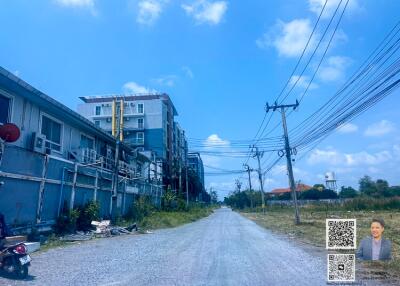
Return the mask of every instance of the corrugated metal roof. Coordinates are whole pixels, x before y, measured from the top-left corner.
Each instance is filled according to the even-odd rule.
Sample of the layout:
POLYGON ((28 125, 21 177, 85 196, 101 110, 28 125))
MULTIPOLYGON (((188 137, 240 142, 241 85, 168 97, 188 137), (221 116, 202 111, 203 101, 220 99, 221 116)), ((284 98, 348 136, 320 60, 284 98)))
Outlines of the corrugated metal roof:
POLYGON ((97 136, 110 142, 110 141, 115 143, 115 138, 102 129, 98 127, 92 122, 66 106, 30 85, 12 73, 0 66, 0 76, 10 81, 8 85, 3 87, 11 92, 23 97, 48 110, 52 111, 53 115, 63 116, 62 117, 63 120, 67 120, 97 135, 97 136), (20 92, 18 92, 18 87, 24 89, 20 92), (28 91, 23 93, 23 90, 28 91))

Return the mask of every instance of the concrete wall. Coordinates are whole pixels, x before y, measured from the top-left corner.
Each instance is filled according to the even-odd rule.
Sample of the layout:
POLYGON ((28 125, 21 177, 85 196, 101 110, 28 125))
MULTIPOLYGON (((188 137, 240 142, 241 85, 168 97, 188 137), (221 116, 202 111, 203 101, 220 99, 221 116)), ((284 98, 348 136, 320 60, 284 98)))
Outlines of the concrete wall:
MULTIPOLYGON (((41 222, 52 223, 56 220, 60 210, 65 206, 69 207, 71 202, 71 195, 73 188, 74 163, 54 156, 48 156, 47 171, 43 172, 46 160, 46 155, 36 153, 16 146, 6 146, 0 169, 0 179, 3 183, 0 187, 0 212, 5 215, 7 223, 13 226, 32 224, 36 223, 38 212, 41 222)), ((101 208, 100 215, 104 218, 109 216, 110 212, 112 174, 110 172, 89 167, 79 167, 78 172, 73 207, 82 206, 86 203, 95 199, 99 202, 101 208), (96 170, 98 179, 97 190, 96 186, 96 170)), ((152 196, 155 203, 160 204, 162 193, 161 189, 146 183, 139 183, 131 181, 125 185, 121 183, 118 189, 118 196, 122 198, 118 213, 123 215, 127 213, 132 205, 136 194, 152 196), (126 185, 131 187, 126 189, 126 185)))

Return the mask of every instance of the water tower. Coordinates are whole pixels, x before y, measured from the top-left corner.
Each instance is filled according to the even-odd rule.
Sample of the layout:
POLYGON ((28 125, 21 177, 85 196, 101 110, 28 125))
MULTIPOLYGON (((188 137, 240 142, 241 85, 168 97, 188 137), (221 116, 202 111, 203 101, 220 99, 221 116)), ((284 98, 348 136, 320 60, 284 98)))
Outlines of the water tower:
POLYGON ((334 172, 327 172, 325 175, 326 188, 334 191, 337 192, 337 180, 334 172))

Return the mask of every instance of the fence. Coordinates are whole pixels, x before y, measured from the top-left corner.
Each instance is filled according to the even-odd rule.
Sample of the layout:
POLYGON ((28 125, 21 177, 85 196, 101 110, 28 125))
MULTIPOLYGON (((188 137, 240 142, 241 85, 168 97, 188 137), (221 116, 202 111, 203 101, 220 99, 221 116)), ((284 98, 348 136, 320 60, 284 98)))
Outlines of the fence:
MULTIPOLYGON (((345 199, 321 199, 319 200, 297 200, 299 206, 311 204, 318 205, 324 205, 329 204, 333 205, 342 204, 347 200, 345 199)), ((293 204, 293 200, 267 200, 266 204, 272 206, 270 205, 276 206, 274 205, 283 206, 292 206, 293 204)))
MULTIPOLYGON (((113 175, 110 171, 90 166, 79 165, 71 161, 53 156, 41 154, 15 146, 5 146, 0 168, 0 212, 5 215, 6 223, 12 226, 33 225, 31 224, 46 225, 52 225, 64 207, 73 208, 83 205, 92 200, 98 201, 100 205, 100 216, 105 218, 110 216, 112 209, 112 181, 113 175)), ((125 178, 120 176, 117 191, 117 213, 122 215, 127 213, 132 205, 137 195, 152 196, 154 204, 160 205, 163 194, 162 188, 155 184, 125 178)))

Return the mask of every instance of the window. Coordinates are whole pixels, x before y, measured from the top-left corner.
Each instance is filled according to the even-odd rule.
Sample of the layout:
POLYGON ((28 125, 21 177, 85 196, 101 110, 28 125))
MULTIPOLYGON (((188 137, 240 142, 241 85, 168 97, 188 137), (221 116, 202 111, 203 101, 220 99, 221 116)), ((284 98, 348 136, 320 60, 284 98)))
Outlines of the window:
POLYGON ((139 103, 137 106, 137 111, 139 114, 143 114, 144 112, 144 104, 143 103, 139 103))
POLYGON ((83 134, 81 134, 81 136, 80 147, 83 148, 94 149, 94 139, 83 134))
POLYGON ((142 132, 138 132, 136 135, 137 143, 142 144, 144 143, 144 133, 142 132))
POLYGON ((95 120, 94 122, 96 126, 100 127, 100 120, 95 120))
POLYGON ((9 122, 10 120, 11 99, 2 95, 0 95, 0 124, 4 124, 9 122))
POLYGON ((138 127, 139 129, 143 129, 144 127, 144 119, 143 118, 139 118, 138 121, 138 127))
POLYGON ((100 115, 101 113, 101 106, 96 106, 95 109, 95 115, 100 115))
POLYGON ((61 141, 62 127, 61 123, 58 122, 44 115, 42 115, 41 130, 41 134, 45 135, 46 137, 46 148, 60 152, 61 150, 61 141))

